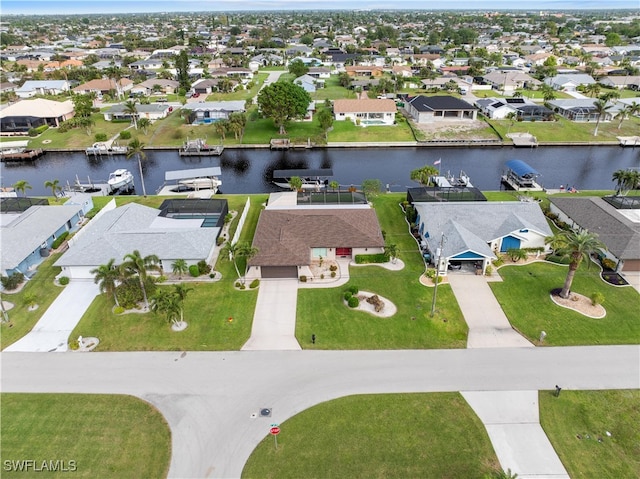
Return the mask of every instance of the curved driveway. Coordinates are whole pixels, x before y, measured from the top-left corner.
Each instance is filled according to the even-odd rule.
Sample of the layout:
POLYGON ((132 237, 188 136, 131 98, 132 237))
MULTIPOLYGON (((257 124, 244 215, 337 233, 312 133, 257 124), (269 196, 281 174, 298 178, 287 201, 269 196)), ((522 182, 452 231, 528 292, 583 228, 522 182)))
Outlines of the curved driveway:
MULTIPOLYGON (((4 392, 117 393, 139 396, 157 406, 169 423, 172 431, 172 453, 169 477, 181 478, 198 477, 238 478, 247 459, 260 440, 267 435, 271 423, 282 423, 288 418, 318 403, 347 395, 368 393, 466 391, 528 391, 553 388, 556 383, 567 389, 623 389, 640 387, 640 346, 557 347, 556 348, 492 348, 457 350, 355 351, 259 351, 190 353, 150 352, 43 355, 39 353, 1 353, 2 369, 2 388, 4 392), (272 417, 254 417, 262 408, 272 408, 272 417)), ((281 440, 286 441, 286 426, 282 429, 281 440)))

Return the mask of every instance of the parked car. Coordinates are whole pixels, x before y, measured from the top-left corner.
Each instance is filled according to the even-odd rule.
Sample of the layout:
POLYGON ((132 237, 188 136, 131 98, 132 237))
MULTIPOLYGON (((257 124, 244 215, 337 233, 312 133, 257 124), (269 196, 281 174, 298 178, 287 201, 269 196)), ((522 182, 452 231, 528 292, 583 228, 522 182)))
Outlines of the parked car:
POLYGON ((200 94, 198 92, 194 92, 196 93, 193 93, 192 97, 194 98, 198 98, 200 94))
POLYGON ((462 263, 458 261, 453 261, 448 264, 448 269, 453 270, 460 270, 462 267, 462 263))

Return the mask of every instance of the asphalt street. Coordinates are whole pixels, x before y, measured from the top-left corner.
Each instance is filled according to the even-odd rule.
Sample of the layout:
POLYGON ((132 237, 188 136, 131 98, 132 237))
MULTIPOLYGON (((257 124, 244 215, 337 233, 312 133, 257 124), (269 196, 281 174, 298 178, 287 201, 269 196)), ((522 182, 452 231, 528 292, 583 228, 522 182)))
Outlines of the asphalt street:
MULTIPOLYGON (((172 430, 172 456, 169 477, 180 478, 199 477, 238 478, 247 459, 257 444, 268 434, 270 423, 282 423, 288 418, 318 403, 348 395, 370 393, 465 391, 530 391, 552 389, 557 384, 566 390, 628 389, 640 387, 640 346, 618 346, 543 348, 491 348, 446 350, 358 351, 251 351, 182 353, 178 352, 76 353, 54 355, 43 353, 1 353, 3 392, 117 393, 137 396, 152 403, 163 413, 172 430), (271 417, 260 417, 263 408, 271 409, 271 417)), ((286 442, 286 424, 279 439, 286 442)))

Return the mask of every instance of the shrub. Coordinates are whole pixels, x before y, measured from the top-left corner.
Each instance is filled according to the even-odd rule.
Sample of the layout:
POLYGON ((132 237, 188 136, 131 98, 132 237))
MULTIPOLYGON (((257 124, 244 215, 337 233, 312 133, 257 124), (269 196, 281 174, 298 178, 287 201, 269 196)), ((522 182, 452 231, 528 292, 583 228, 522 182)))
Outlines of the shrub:
POLYGON ((208 274, 211 272, 212 268, 209 264, 207 264, 205 260, 200 260, 197 265, 200 275, 203 275, 208 274))
POLYGON ((221 246, 225 241, 225 238, 221 236, 218 236, 216 240, 216 242, 217 246, 221 246))
POLYGON ((415 223, 415 222, 417 218, 417 212, 413 206, 407 206, 406 209, 405 216, 408 222, 411 223, 415 223))
MULTIPOLYGON (((118 302, 126 309, 132 309, 137 307, 138 303, 143 300, 143 294, 140 286, 138 277, 131 277, 123 280, 116 288, 116 297, 118 298, 118 302)), ((151 278, 147 278, 147 281, 145 287, 148 297, 152 296, 156 289, 155 283, 151 278)))
POLYGON ((165 275, 161 275, 157 277, 156 276, 155 281, 157 283, 161 283, 166 282, 167 278, 165 275))
POLYGON ((593 292, 590 297, 592 305, 596 305, 604 303, 605 299, 605 296, 600 292, 593 292))
POLYGON ((486 269, 485 267, 485 272, 486 276, 491 276, 493 272, 493 267, 491 265, 487 265, 486 269))
POLYGON ((93 208, 85 214, 85 218, 88 220, 93 218, 100 210, 100 209, 95 207, 93 208))
POLYGON ((236 288, 240 288, 241 284, 241 282, 240 281, 236 281, 234 285, 236 288))
POLYGON ((254 289, 258 287, 260 282, 259 279, 255 278, 249 285, 250 289, 254 289))
POLYGON ((246 289, 246 285, 244 284, 240 284, 239 288, 240 290, 244 290, 246 289))
POLYGON ((200 270, 198 266, 196 265, 190 265, 189 267, 189 271, 190 275, 194 277, 198 277, 200 274, 200 270))
POLYGON ((432 279, 435 278, 436 274, 436 270, 431 268, 425 272, 425 276, 428 278, 432 279))
POLYGON ((66 133, 72 129, 73 127, 72 123, 68 121, 66 121, 59 125, 58 130, 57 128, 58 133, 66 133))
POLYGON ((62 286, 69 284, 70 280, 68 277, 64 276, 61 276, 58 281, 60 285, 64 285, 62 286))
POLYGON ((345 291, 343 296, 345 301, 347 301, 353 296, 351 292, 349 291, 345 291))
POLYGON ((331 278, 335 278, 336 276, 336 271, 331 271, 331 278))
POLYGON ((320 279, 324 279, 325 278, 324 274, 321 274, 320 277, 320 279))
POLYGON ((229 223, 233 218, 233 215, 231 213, 227 213, 224 218, 224 223, 225 225, 229 223))
POLYGON ((384 263, 388 261, 388 256, 384 253, 377 253, 379 254, 357 255, 355 256, 355 260, 356 264, 367 264, 384 263))
POLYGON ((36 305, 37 303, 37 297, 34 293, 28 292, 23 295, 23 300, 26 306, 30 308, 36 305))
POLYGON ((57 249, 69 235, 69 231, 66 231, 56 238, 52 244, 52 249, 57 249))
POLYGON ((300 281, 302 282, 306 282, 307 280, 307 279, 306 275, 301 275, 299 278, 300 281))
POLYGON ((100 133, 96 133, 94 136, 95 141, 98 142, 104 142, 108 140, 108 137, 106 133, 102 132, 100 133))
POLYGON ((131 139, 131 132, 126 130, 124 130, 119 133, 120 140, 127 140, 131 139))
POLYGON ((601 262, 602 266, 604 269, 615 270, 616 264, 616 262, 608 258, 604 258, 601 262))
POLYGON ((357 297, 353 296, 348 300, 348 305, 350 308, 354 308, 358 307, 359 303, 359 299, 357 297))
POLYGON ((5 290, 13 290, 17 288, 24 280, 24 276, 21 272, 16 272, 9 276, 0 276, 0 282, 5 290))
POLYGON ((493 261, 494 266, 498 267, 504 264, 504 260, 502 256, 498 256, 496 260, 493 261))
POLYGON ((352 295, 353 295, 357 294, 359 290, 357 286, 353 285, 346 289, 352 293, 352 295))
POLYGON ((75 351, 79 349, 79 345, 77 340, 73 340, 68 342, 68 349, 72 351, 75 351))
POLYGON ((209 278, 214 279, 216 275, 216 274, 217 273, 213 272, 209 274, 209 278))
POLYGON ((338 268, 337 269, 337 265, 333 264, 332 264, 329 269, 332 272, 336 272, 338 268))
POLYGON ((122 306, 119 305, 115 307, 114 306, 113 313, 118 315, 119 314, 123 314, 125 310, 124 309, 122 306))

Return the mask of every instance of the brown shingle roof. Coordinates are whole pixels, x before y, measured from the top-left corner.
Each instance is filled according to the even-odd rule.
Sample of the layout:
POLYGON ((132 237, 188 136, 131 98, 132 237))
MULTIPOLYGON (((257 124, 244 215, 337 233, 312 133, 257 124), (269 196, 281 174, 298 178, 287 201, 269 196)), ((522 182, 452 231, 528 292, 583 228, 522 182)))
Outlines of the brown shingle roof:
POLYGON ((327 247, 376 248, 384 246, 384 241, 376 214, 373 209, 303 209, 281 210, 265 210, 261 213, 252 245, 260 251, 249 263, 253 266, 275 266, 306 265, 310 264, 310 249, 316 247, 327 247))
POLYGON ((365 99, 361 100, 345 99, 337 99, 339 100, 334 100, 333 107, 335 113, 383 113, 390 112, 395 113, 397 110, 395 102, 390 99, 365 99))

